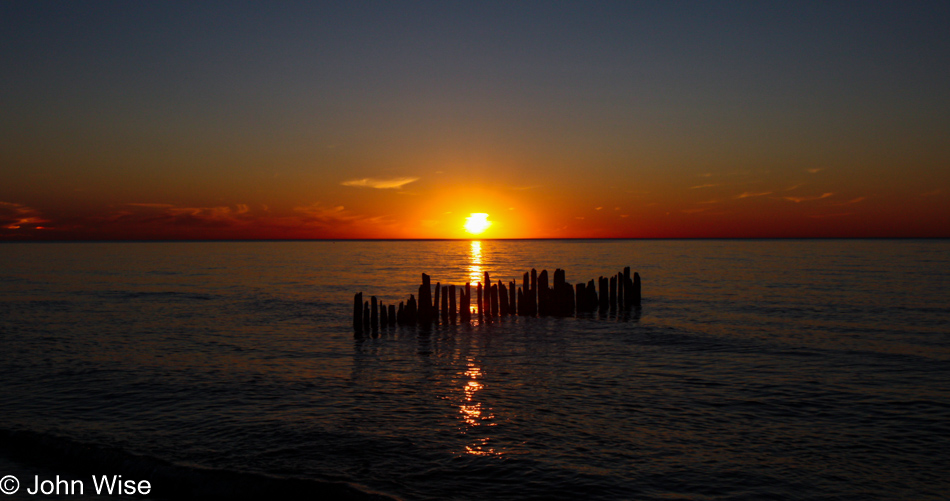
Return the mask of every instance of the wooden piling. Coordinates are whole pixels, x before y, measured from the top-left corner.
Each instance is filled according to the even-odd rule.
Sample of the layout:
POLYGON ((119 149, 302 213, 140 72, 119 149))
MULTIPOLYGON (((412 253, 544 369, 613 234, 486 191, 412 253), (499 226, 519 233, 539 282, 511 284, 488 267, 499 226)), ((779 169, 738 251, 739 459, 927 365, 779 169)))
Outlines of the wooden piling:
POLYGON ((528 316, 536 316, 538 313, 538 278, 536 269, 532 268, 531 273, 531 283, 530 290, 526 290, 526 300, 528 304, 528 316))
POLYGON ((417 323, 426 323, 431 321, 432 317, 432 307, 431 286, 430 277, 426 274, 422 272, 422 283, 419 288, 418 309, 417 323))
POLYGON ((459 312, 461 321, 467 323, 471 320, 471 289, 470 282, 467 282, 463 291, 461 290, 462 296, 460 303, 460 308, 459 312))
POLYGON ((509 291, 509 315, 513 316, 517 314, 517 292, 515 286, 515 282, 513 279, 509 284, 508 293, 509 291))
POLYGON ((384 328, 388 326, 388 312, 385 305, 380 302, 379 311, 379 324, 380 328, 384 328))
POLYGON ((538 316, 545 316, 550 314, 550 290, 548 284, 548 274, 546 270, 542 270, 537 279, 537 312, 538 316))
POLYGON ((499 310, 499 290, 497 284, 492 284, 490 290, 490 316, 493 318, 498 316, 499 310))
POLYGON ((452 325, 456 324, 457 315, 456 290, 455 285, 448 285, 448 296, 449 300, 448 307, 448 312, 449 320, 452 325))
POLYGON ((482 319, 484 314, 483 309, 483 305, 484 305, 483 301, 482 286, 481 282, 478 282, 476 287, 477 299, 477 309, 478 319, 482 319))
POLYGON ((370 318, 371 320, 370 314, 369 301, 364 301, 363 310, 363 332, 370 332, 370 318))
POLYGON ((610 290, 609 297, 610 309, 615 311, 617 308, 617 291, 618 285, 616 276, 612 276, 610 279, 610 290))
POLYGON ((499 314, 503 317, 508 316, 509 312, 508 297, 508 290, 503 282, 499 281, 498 287, 499 305, 499 314))
MULTIPOLYGON (((447 324, 449 315, 448 294, 448 287, 443 287, 441 290, 441 310, 440 308, 441 316, 441 320, 443 324, 447 324)), ((438 290, 438 283, 437 288, 438 290)))
POLYGON ((396 314, 396 310, 395 305, 389 303, 388 308, 388 325, 391 327, 395 325, 397 319, 396 314))
POLYGON ((371 306, 370 327, 373 332, 378 331, 378 321, 379 317, 378 312, 378 305, 376 296, 371 296, 371 306))
POLYGON ((416 298, 410 293, 410 297, 407 302, 406 315, 406 320, 408 325, 416 325, 418 319, 417 316, 418 312, 416 298))
POLYGON ((618 308, 623 308, 625 304, 626 287, 623 276, 622 272, 618 272, 615 276, 618 285, 617 298, 617 302, 618 308))

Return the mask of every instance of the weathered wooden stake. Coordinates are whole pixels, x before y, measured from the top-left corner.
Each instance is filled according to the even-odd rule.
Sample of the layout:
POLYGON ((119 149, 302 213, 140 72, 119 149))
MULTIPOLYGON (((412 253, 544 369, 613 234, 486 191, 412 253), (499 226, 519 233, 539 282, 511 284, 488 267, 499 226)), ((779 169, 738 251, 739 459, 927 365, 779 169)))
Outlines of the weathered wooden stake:
POLYGON ((378 311, 378 305, 376 296, 371 296, 371 306, 370 327, 373 332, 378 331, 378 318, 379 320, 378 311))
POLYGON ((482 286, 481 282, 478 281, 476 290, 477 294, 477 312, 479 319, 482 319, 484 314, 483 309, 483 305, 484 305, 483 301, 482 286))
POLYGON ((498 287, 499 305, 499 312, 502 317, 508 316, 509 312, 508 303, 508 290, 503 282, 499 281, 498 287))
POLYGON ((410 297, 407 302, 406 315, 406 320, 408 325, 416 325, 418 319, 417 316, 418 315, 417 304, 415 297, 410 293, 410 297))
POLYGON ((609 298, 610 302, 610 309, 615 311, 617 308, 617 291, 618 285, 616 276, 612 276, 610 279, 610 294, 609 298))
POLYGON ((379 317, 379 322, 380 328, 384 328, 388 326, 388 313, 385 305, 380 302, 379 313, 380 313, 379 317))
POLYGON ((625 304, 625 297, 627 293, 626 290, 626 286, 622 272, 618 272, 615 277, 617 281, 618 285, 617 302, 618 308, 623 308, 625 304))
POLYGON ((388 325, 392 327, 396 324, 397 317, 396 314, 396 310, 395 305, 391 304, 388 307, 388 325))
POLYGON ((490 290, 490 315, 492 318, 498 316, 499 308, 499 290, 497 284, 492 284, 490 290))
POLYGON ((366 332, 370 331, 370 315, 369 302, 364 300, 363 311, 363 331, 366 332))
POLYGON ((550 298, 550 290, 548 284, 548 274, 546 270, 542 270, 537 279, 537 312, 538 316, 544 316, 549 315, 551 311, 550 298))
POLYGON ((455 285, 449 285, 449 316, 451 324, 456 324, 457 314, 458 313, 456 305, 456 290, 455 285))
MULTIPOLYGON (((449 311, 448 304, 448 287, 443 287, 441 290, 441 320, 443 324, 447 324, 448 320, 449 311)), ((440 287, 437 283, 437 289, 440 287)))

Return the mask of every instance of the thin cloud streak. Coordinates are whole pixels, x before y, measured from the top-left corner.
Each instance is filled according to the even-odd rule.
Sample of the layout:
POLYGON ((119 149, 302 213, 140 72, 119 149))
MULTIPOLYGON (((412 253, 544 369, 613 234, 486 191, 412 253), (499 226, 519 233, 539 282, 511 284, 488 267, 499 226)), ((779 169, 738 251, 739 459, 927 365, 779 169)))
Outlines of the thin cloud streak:
POLYGON ((830 197, 835 194, 831 192, 826 192, 819 196, 794 197, 783 197, 785 200, 797 203, 808 201, 818 200, 830 197))
POLYGON ((764 196, 772 194, 774 192, 769 191, 767 192, 745 192, 741 194, 734 197, 734 198, 739 199, 764 196))
POLYGON ((340 185, 352 187, 360 187, 380 189, 398 189, 421 178, 416 177, 398 177, 400 178, 383 179, 369 178, 353 179, 342 182, 340 185))

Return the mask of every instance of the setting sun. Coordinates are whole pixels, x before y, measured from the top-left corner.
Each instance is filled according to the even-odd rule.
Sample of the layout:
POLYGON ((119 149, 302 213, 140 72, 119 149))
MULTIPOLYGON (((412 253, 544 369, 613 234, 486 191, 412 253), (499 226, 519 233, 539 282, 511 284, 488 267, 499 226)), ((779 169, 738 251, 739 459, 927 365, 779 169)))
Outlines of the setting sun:
POLYGON ((483 232, 492 225, 492 222, 488 221, 489 214, 485 213, 471 213, 469 217, 467 217, 464 227, 466 231, 472 234, 479 234, 483 232))

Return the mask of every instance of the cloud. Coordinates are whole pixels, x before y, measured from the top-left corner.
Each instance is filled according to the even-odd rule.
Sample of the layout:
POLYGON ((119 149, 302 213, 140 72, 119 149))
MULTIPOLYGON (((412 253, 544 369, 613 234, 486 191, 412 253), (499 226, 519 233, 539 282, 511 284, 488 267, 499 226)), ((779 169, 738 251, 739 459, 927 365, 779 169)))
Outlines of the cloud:
POLYGON ((812 174, 815 174, 825 169, 821 168, 808 168, 810 169, 806 169, 806 171, 812 174))
POLYGON ((599 211, 603 209, 603 207, 596 207, 595 210, 599 211))
POLYGON ((855 204, 861 202, 867 198, 863 196, 861 196, 848 201, 832 205, 841 206, 855 204))
POLYGON ((43 224, 51 222, 43 217, 37 210, 32 208, 18 203, 0 202, 0 228, 5 229, 43 229, 43 224))
POLYGON ((342 206, 328 208, 318 203, 307 206, 294 208, 295 212, 303 214, 298 223, 310 227, 317 227, 339 231, 356 227, 379 227, 392 225, 387 216, 379 216, 371 217, 353 213, 342 206))
POLYGON ((830 197, 835 194, 831 192, 826 192, 819 196, 792 197, 783 197, 783 199, 797 203, 805 201, 810 201, 822 199, 830 197))
POLYGON ((106 222, 113 223, 154 226, 226 227, 247 224, 253 219, 250 215, 250 207, 246 204, 237 204, 234 209, 228 206, 200 207, 184 207, 161 203, 128 203, 124 206, 132 209, 121 210, 101 219, 106 222))
POLYGON ((766 192, 745 192, 741 194, 734 197, 734 198, 739 199, 764 196, 772 194, 772 191, 766 192))
POLYGON ((701 184, 703 185, 699 185, 690 187, 690 189, 698 189, 714 187, 719 186, 718 184, 701 184))
POLYGON ((372 188, 381 189, 399 189, 405 185, 421 179, 417 177, 400 177, 398 178, 383 179, 369 178, 365 178, 348 180, 341 183, 343 186, 372 188))

